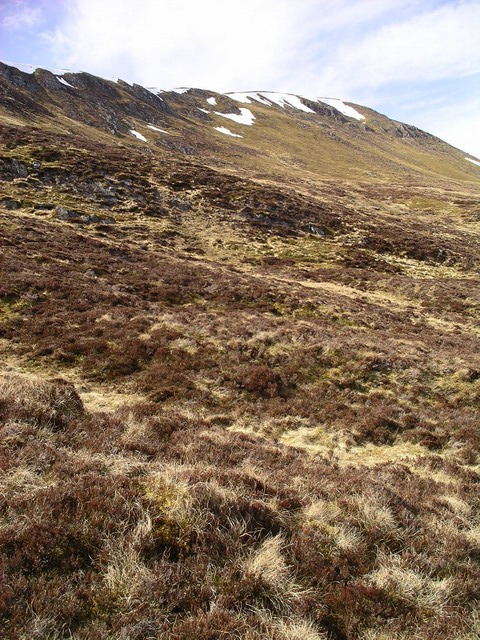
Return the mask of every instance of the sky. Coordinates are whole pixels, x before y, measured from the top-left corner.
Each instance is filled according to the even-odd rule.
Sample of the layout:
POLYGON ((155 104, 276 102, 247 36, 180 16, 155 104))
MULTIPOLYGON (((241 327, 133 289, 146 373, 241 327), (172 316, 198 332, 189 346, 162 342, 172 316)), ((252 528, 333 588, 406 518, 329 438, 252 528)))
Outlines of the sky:
POLYGON ((219 92, 261 90, 289 92, 314 97, 337 97, 371 107, 391 117, 425 129, 480 159, 480 0, 0 0, 0 60, 88 72, 107 77, 118 77, 144 85, 165 88, 188 86, 215 90, 219 92))

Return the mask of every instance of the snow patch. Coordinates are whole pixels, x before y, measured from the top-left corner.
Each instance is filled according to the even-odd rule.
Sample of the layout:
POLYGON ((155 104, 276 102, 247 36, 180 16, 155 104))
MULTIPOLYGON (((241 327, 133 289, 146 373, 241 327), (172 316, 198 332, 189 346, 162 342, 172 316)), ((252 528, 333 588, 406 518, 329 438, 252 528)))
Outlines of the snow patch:
POLYGON ((466 160, 478 166, 480 166, 480 161, 475 160, 471 158, 465 157, 466 160))
POLYGON ((176 88, 172 89, 172 91, 178 94, 183 94, 189 91, 190 89, 190 87, 179 87, 181 88, 176 88))
POLYGON ((197 109, 206 114, 207 114, 211 113, 207 110, 202 108, 197 107, 199 108, 197 109))
POLYGON ((215 130, 226 135, 227 135, 238 138, 242 138, 243 136, 236 134, 232 133, 228 128, 224 127, 215 127, 215 130))
POLYGON ((159 99, 163 101, 159 94, 164 92, 160 89, 156 87, 145 87, 145 89, 154 95, 159 99))
POLYGON ((72 88, 76 88, 74 87, 61 77, 60 76, 56 76, 58 81, 62 84, 66 86, 72 88))
POLYGON ((271 106, 271 102, 268 101, 262 98, 261 95, 256 92, 252 92, 244 93, 237 92, 233 93, 226 94, 227 96, 236 101, 246 104, 252 104, 252 100, 258 102, 267 106, 271 106))
POLYGON ((164 133, 168 135, 169 135, 169 132, 166 131, 156 127, 156 126, 150 124, 146 126, 154 131, 164 133))
POLYGON ((6 62, 5 64, 12 66, 21 71, 28 74, 33 74, 38 67, 34 66, 34 65, 18 63, 12 63, 6 62))
POLYGON ((352 107, 345 104, 342 100, 333 98, 317 98, 317 101, 326 104, 335 108, 344 115, 348 117, 353 118, 357 120, 365 120, 365 117, 357 111, 352 107))
POLYGON ((229 97, 234 100, 244 104, 252 104, 252 100, 250 98, 249 94, 239 93, 228 93, 230 94, 225 94, 229 97))
POLYGON ((273 92, 264 93, 263 92, 259 95, 274 103, 283 108, 286 106, 290 106, 307 113, 316 113, 312 109, 303 104, 299 96, 291 94, 285 94, 273 92))
POLYGON ((301 111, 308 113, 313 113, 315 112, 304 104, 299 96, 293 94, 273 92, 250 92, 246 93, 235 93, 227 94, 228 96, 237 101, 248 104, 253 100, 257 101, 267 106, 275 104, 283 108, 289 106, 301 111))
MULTIPOLYGON (((314 113, 314 111, 302 102, 302 97, 306 99, 306 96, 298 96, 293 94, 273 92, 236 92, 225 94, 229 97, 241 103, 250 104, 255 101, 268 106, 275 104, 283 108, 289 106, 307 113, 314 113)), ((352 107, 347 105, 342 100, 333 98, 311 98, 312 101, 317 101, 334 107, 343 114, 348 117, 358 120, 365 120, 365 117, 352 107)))
POLYGON ((247 108, 240 108, 241 115, 235 114, 226 114, 215 111, 215 114, 232 120, 238 123, 249 126, 253 125, 255 118, 254 114, 247 108))
POLYGON ((144 142, 147 142, 147 139, 140 133, 135 130, 130 130, 130 133, 134 136, 140 140, 144 142))
POLYGON ((215 97, 210 97, 206 99, 207 103, 213 106, 216 106, 217 103, 215 97))

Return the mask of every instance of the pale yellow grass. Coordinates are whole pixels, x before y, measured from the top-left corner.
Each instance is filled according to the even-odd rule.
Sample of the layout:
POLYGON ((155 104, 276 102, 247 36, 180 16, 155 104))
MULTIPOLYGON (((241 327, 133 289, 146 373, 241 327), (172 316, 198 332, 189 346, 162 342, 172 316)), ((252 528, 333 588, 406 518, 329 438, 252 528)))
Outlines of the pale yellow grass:
POLYGON ((428 450, 421 445, 408 442, 400 442, 392 445, 375 445, 370 443, 360 446, 352 447, 338 454, 340 464, 345 466, 348 465, 358 466, 362 465, 369 466, 374 466, 385 462, 408 461, 429 454, 428 450))
POLYGON ((385 590, 409 602, 420 609, 434 609, 438 611, 447 604, 453 589, 453 583, 452 578, 434 579, 422 572, 409 567, 402 566, 402 561, 398 556, 381 554, 379 558, 379 567, 370 574, 370 579, 377 587, 385 590))
POLYGON ((334 545, 339 549, 343 551, 351 551, 359 547, 362 541, 360 533, 352 527, 346 526, 335 521, 339 518, 341 518, 343 513, 336 501, 316 500, 304 509, 303 516, 307 525, 319 528, 331 538, 334 545))
POLYGON ((16 494, 29 493, 42 489, 54 484, 55 482, 47 479, 26 466, 19 466, 5 473, 0 473, 0 493, 16 494))
POLYGON ((284 640, 326 640, 327 636, 326 633, 322 633, 318 632, 313 624, 306 620, 292 618, 288 620, 279 620, 274 623, 274 625, 284 640))
POLYGON ((290 571, 282 552, 285 542, 284 538, 280 535, 269 538, 263 542, 261 546, 250 555, 246 562, 245 567, 247 571, 263 581, 275 591, 282 591, 290 577, 290 571))
POLYGON ((379 529, 387 533, 394 534, 397 529, 397 525, 394 515, 389 507, 378 495, 371 493, 359 494, 350 497, 348 501, 353 516, 361 526, 368 530, 379 529))
MULTIPOLYGON (((119 541, 109 541, 108 545, 109 563, 106 569, 103 577, 106 590, 111 597, 122 602, 125 606, 129 606, 137 595, 142 586, 148 578, 150 574, 139 553, 131 543, 126 543, 123 540, 119 541)), ((141 524, 146 528, 148 524, 141 524)))

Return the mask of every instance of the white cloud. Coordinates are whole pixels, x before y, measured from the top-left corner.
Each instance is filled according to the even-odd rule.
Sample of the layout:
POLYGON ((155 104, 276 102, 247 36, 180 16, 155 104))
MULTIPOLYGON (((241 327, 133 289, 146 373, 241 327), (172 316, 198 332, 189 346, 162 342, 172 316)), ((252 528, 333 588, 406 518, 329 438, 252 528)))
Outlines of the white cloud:
POLYGON ((6 30, 17 30, 26 28, 30 29, 41 23, 43 18, 41 7, 31 7, 23 3, 16 3, 12 10, 3 17, 1 24, 6 30))
POLYGON ((200 86, 226 90, 250 82, 265 82, 267 86, 281 76, 293 50, 301 43, 302 31, 291 4, 284 0, 222 0, 185 1, 180 0, 134 3, 124 0, 78 0, 71 5, 67 20, 54 39, 67 42, 68 64, 110 75, 129 76, 140 83, 167 86, 200 86))
POLYGON ((310 92, 314 83, 321 94, 315 62, 325 53, 327 33, 346 28, 356 29, 393 10, 417 4, 416 0, 286 0, 146 0, 133 3, 129 0, 75 0, 67 5, 67 20, 56 32, 47 36, 52 44, 68 58, 64 63, 109 75, 123 75, 145 84, 169 86, 187 85, 222 90, 274 89, 310 92))
MULTIPOLYGON (((309 19, 314 22, 315 29, 319 32, 330 32, 337 29, 343 29, 354 26, 357 31, 360 26, 370 22, 393 11, 408 10, 418 5, 418 0, 353 0, 349 2, 342 0, 321 0, 317 2, 310 2, 310 12, 309 19)), ((424 0, 424 5, 429 5, 428 0, 424 0)))
POLYGON ((65 22, 52 33, 44 35, 63 57, 62 63, 113 76, 127 76, 141 83, 168 86, 188 85, 221 90, 273 89, 351 97, 357 89, 374 88, 393 80, 411 82, 469 74, 480 70, 480 13, 478 0, 448 4, 436 9, 434 0, 303 0, 202 0, 144 0, 133 3, 129 0, 74 0, 66 5, 65 22))
POLYGON ((411 82, 429 81, 469 75, 480 72, 480 4, 476 1, 454 3, 400 22, 386 25, 366 35, 362 40, 340 45, 327 68, 320 72, 321 81, 333 92, 351 92, 359 88, 377 87, 392 82, 411 82))
POLYGON ((417 115, 416 119, 418 126, 422 127, 460 149, 467 151, 478 158, 480 158, 480 94, 476 97, 463 103, 459 102, 445 106, 441 108, 427 110, 417 115))

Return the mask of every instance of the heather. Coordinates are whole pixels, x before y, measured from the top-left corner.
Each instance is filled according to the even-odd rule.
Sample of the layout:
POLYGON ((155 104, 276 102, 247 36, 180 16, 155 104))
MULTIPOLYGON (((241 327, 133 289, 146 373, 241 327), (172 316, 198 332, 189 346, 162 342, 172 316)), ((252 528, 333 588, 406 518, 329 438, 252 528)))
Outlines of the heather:
MULTIPOLYGON (((422 171, 384 162, 381 177, 342 171, 343 145, 326 173, 309 171, 310 155, 291 165, 269 155, 210 145, 191 116, 203 93, 172 97, 160 117, 185 131, 148 152, 136 141, 119 140, 98 121, 99 112, 78 102, 67 117, 61 97, 54 103, 39 93, 46 114, 33 123, 26 90, 8 89, 23 101, 22 123, 12 121, 11 103, 2 107, 0 162, 0 564, 0 635, 7 640, 197 639, 306 640, 472 640, 479 636, 480 554, 480 370, 478 182, 460 173, 454 154, 431 138, 389 142, 392 153, 411 149, 412 162, 431 154, 422 171), (53 129, 53 111, 64 129, 53 129)), ((361 133, 337 117, 329 125, 358 144, 366 157, 373 152, 361 133)), ((296 136, 298 120, 282 112, 271 121, 286 135, 296 136)), ((119 86, 118 117, 132 117, 126 87, 119 86)), ((144 105, 134 116, 151 119, 154 114, 144 105)))

